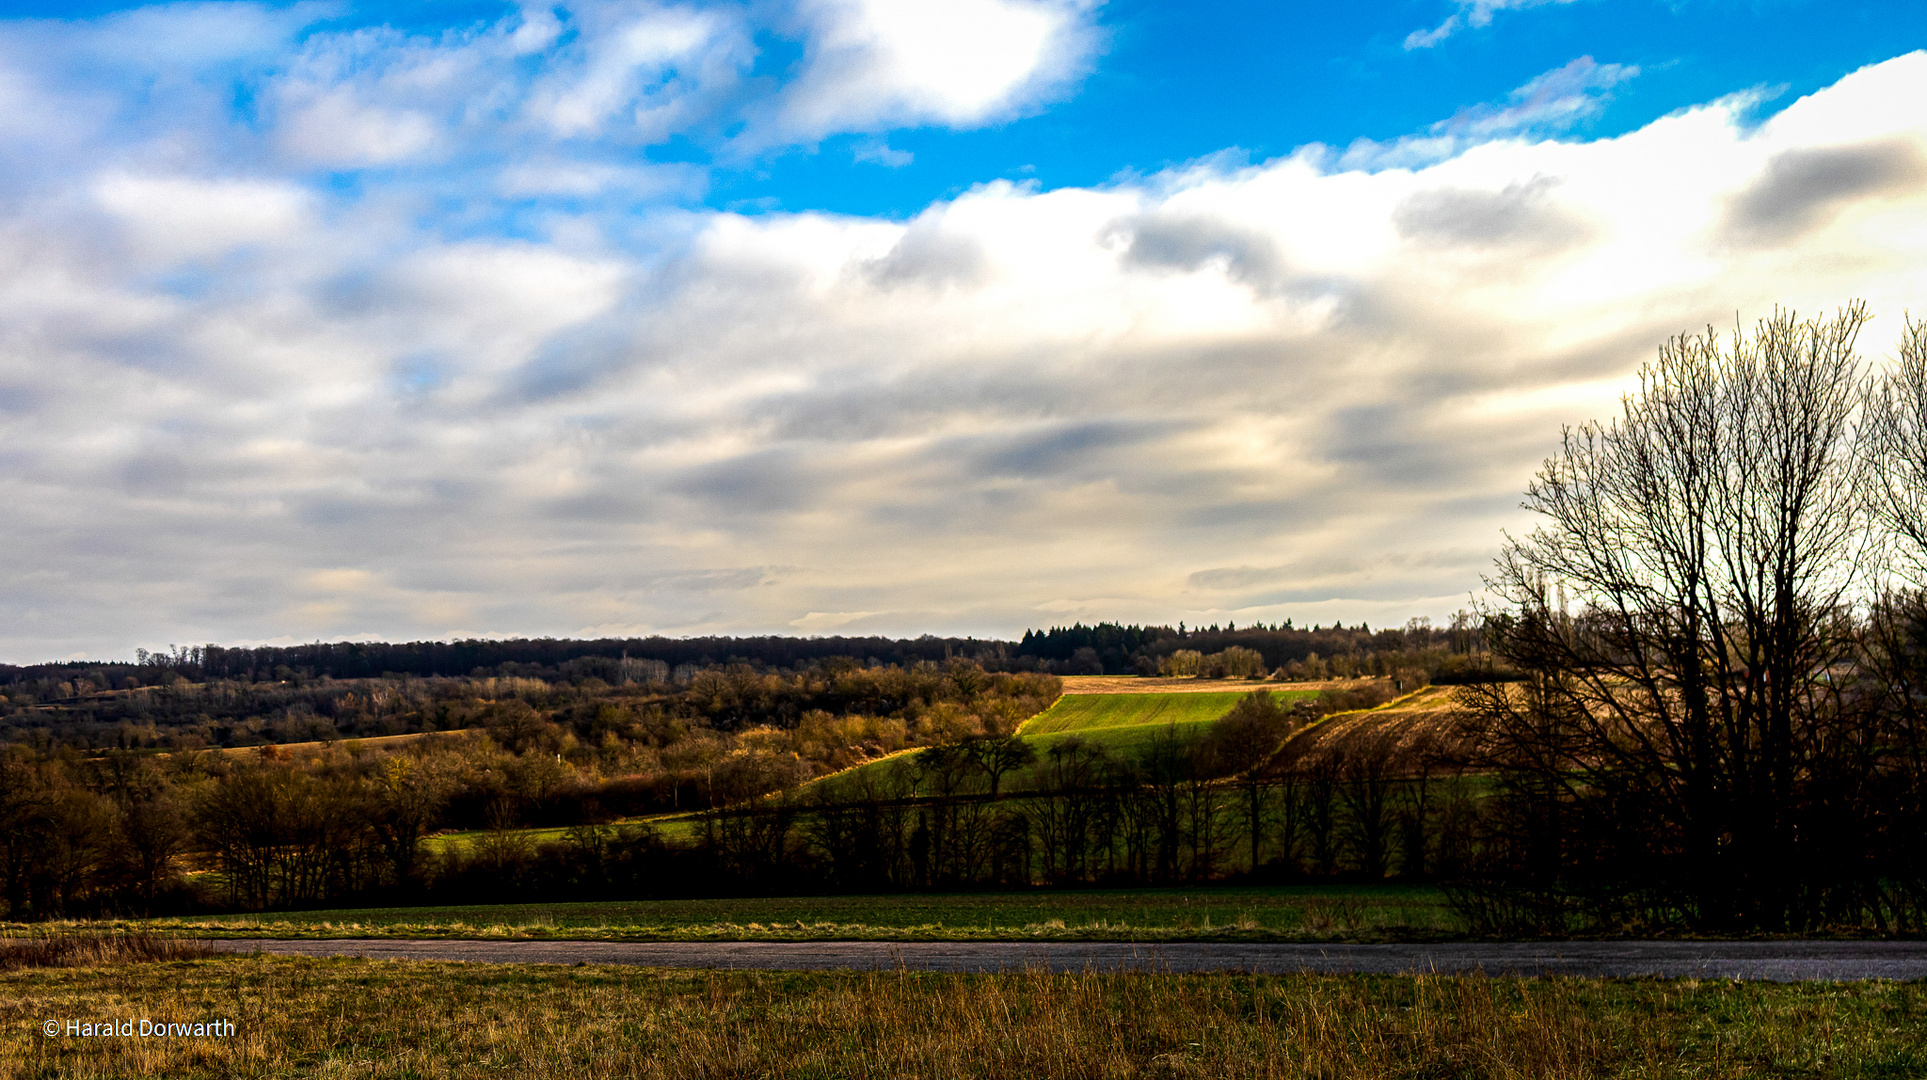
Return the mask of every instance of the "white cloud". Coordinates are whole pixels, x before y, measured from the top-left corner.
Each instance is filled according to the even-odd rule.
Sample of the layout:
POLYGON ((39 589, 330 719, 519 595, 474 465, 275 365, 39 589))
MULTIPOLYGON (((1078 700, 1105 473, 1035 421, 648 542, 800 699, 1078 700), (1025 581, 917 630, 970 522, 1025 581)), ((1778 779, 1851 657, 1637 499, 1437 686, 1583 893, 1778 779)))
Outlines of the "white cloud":
POLYGON ((1481 28, 1490 24, 1497 11, 1525 9, 1553 4, 1568 4, 1576 0, 1458 0, 1456 10, 1434 28, 1414 30, 1405 39, 1403 45, 1407 51, 1433 47, 1466 27, 1481 28))
POLYGON ((1603 93, 1641 73, 1637 66, 1597 63, 1589 55, 1542 74, 1511 93, 1509 102, 1502 107, 1484 106, 1469 108, 1434 126, 1435 132, 1486 138, 1532 130, 1563 130, 1583 119, 1597 115, 1604 106, 1603 93))
POLYGON ((873 162, 889 168, 900 168, 910 165, 914 160, 913 153, 892 148, 886 142, 878 141, 874 143, 859 146, 853 153, 854 160, 858 162, 873 162))
POLYGON ((335 13, 335 4, 307 1, 283 6, 244 2, 177 2, 112 13, 82 31, 86 50, 96 62, 192 70, 213 63, 278 54, 299 31, 335 13))
POLYGON ((142 255, 161 262, 215 256, 247 244, 290 242, 311 226, 311 196, 306 190, 285 182, 155 176, 113 173, 99 177, 94 184, 94 196, 100 206, 124 222, 125 234, 142 255))
MULTIPOLYGON (((564 6, 535 5, 498 20, 429 36, 383 27, 331 30, 329 5, 182 4, 154 6, 89 22, 0 21, 0 139, 7 140, 11 171, 51 174, 115 162, 132 172, 209 170, 353 173, 373 169, 459 188, 476 169, 513 174, 503 186, 525 197, 581 198, 591 177, 635 169, 635 149, 681 140, 737 163, 846 133, 876 135, 864 158, 896 168, 909 160, 879 136, 903 126, 971 127, 1013 116, 1064 90, 1083 70, 1095 46, 1092 0, 964 0, 944 6, 889 0, 809 0, 765 6, 577 0, 564 6), (805 57, 793 70, 750 78, 761 49, 757 34, 792 35, 805 57), (573 170, 574 178, 547 185, 533 175, 539 161, 552 179, 573 170)), ((703 186, 679 181, 665 200, 703 186)))
POLYGON ((362 105, 347 88, 320 93, 291 110, 281 134, 284 147, 297 159, 305 163, 341 168, 359 168, 409 160, 434 146, 439 132, 433 118, 418 112, 362 105))
POLYGON ((754 60, 746 28, 722 14, 683 7, 642 6, 632 16, 622 9, 587 9, 582 19, 583 39, 575 62, 545 77, 534 89, 528 111, 556 134, 566 138, 598 135, 619 119, 634 129, 641 142, 660 142, 690 118, 690 107, 703 91, 730 84, 754 60))
MULTIPOLYGON (((1387 143, 1361 139, 1348 147, 1339 160, 1343 168, 1413 167, 1439 162, 1471 146, 1501 138, 1562 133, 1602 113, 1613 88, 1641 74, 1637 65, 1599 64, 1591 56, 1582 56, 1560 67, 1547 71, 1512 91, 1504 103, 1472 105, 1432 125, 1425 134, 1409 136, 1387 143)), ((1735 98, 1724 104, 1737 109, 1752 99, 1735 98)))
POLYGON ((799 632, 807 634, 822 634, 840 630, 848 627, 852 624, 885 613, 877 612, 818 612, 812 611, 800 618, 792 620, 788 625, 799 632))
POLYGON ((697 166, 685 164, 626 165, 574 161, 560 156, 514 163, 503 170, 497 190, 510 197, 563 196, 581 198, 609 195, 636 201, 672 200, 701 195, 706 186, 706 174, 697 166))
POLYGON ((1004 118, 1034 105, 1083 71, 1097 44, 1088 18, 1094 5, 1083 0, 955 0, 940 5, 909 0, 806 0, 801 9, 811 29, 806 67, 778 104, 777 133, 761 137, 813 139, 838 131, 866 131, 920 124, 971 127, 1004 118))

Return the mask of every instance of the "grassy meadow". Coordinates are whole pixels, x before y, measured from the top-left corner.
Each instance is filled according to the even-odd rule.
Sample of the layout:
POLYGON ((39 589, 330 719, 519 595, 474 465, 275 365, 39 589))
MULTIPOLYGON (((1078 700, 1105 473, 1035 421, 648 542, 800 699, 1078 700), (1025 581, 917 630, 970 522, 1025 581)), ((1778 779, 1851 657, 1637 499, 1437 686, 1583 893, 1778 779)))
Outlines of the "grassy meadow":
POLYGON ((429 1078, 487 1075, 535 1077, 1037 1078, 1321 1077, 1329 1080, 1423 1078, 1900 1078, 1927 1074, 1927 987, 1917 983, 1790 984, 1639 980, 1028 973, 959 975, 888 972, 771 973, 254 957, 0 973, 0 1078, 351 1076, 429 1078), (174 1022, 230 1019, 236 1034, 226 1038, 46 1037, 43 1022, 98 1016, 174 1022))
MULTIPOLYGON (((1066 695, 1020 726, 1017 733, 1028 736, 1153 725, 1210 723, 1227 713, 1247 692, 1240 690, 1223 692, 1167 693, 1113 693, 1066 695)), ((1281 703, 1300 697, 1313 696, 1311 691, 1273 692, 1281 703)))
POLYGON ((1388 885, 1050 891, 635 901, 325 910, 147 920, 137 925, 159 931, 210 937, 464 937, 624 940, 1116 940, 1334 941, 1435 940, 1464 933, 1436 888, 1388 885))
POLYGON ((1140 754, 1150 741, 1175 729, 1182 738, 1191 738, 1232 709, 1240 698, 1253 690, 1267 690, 1283 706, 1297 699, 1317 696, 1315 690, 1275 691, 1261 685, 1247 689, 1221 692, 1067 694, 1019 727, 1018 734, 1030 740, 1041 754, 1058 741, 1073 735, 1101 746, 1114 755, 1128 757, 1140 754))
MULTIPOLYGON (((620 829, 626 826, 647 826, 654 829, 667 840, 675 842, 689 842, 696 838, 698 822, 694 812, 623 819, 608 824, 609 828, 620 829)), ((465 851, 489 835, 490 831, 477 829, 441 832, 424 838, 422 845, 424 852, 436 854, 453 851, 465 851)), ((573 826, 519 828, 508 831, 519 841, 531 845, 562 842, 567 839, 573 826)))

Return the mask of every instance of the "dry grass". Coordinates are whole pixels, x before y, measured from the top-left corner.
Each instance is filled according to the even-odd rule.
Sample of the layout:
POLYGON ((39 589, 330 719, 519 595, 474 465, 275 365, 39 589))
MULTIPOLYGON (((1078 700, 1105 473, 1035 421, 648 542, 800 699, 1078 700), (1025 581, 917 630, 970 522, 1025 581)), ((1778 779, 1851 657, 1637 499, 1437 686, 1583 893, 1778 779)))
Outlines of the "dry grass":
POLYGON ((166 961, 205 959, 218 955, 203 942, 159 935, 139 930, 83 930, 32 934, 0 938, 0 972, 39 967, 91 967, 166 961))
POLYGON ((1410 977, 1059 975, 948 976, 883 972, 803 974, 235 958, 91 971, 36 971, 0 976, 0 1009, 15 1020, 0 1033, 0 1077, 390 1076, 963 1078, 1290 1077, 1325 1078, 1919 1076, 1927 1067, 1927 991, 1917 984, 1757 984, 1410 977), (37 1032, 44 1017, 138 1016, 162 1022, 230 1018, 239 1030, 227 1039, 46 1038, 37 1032))

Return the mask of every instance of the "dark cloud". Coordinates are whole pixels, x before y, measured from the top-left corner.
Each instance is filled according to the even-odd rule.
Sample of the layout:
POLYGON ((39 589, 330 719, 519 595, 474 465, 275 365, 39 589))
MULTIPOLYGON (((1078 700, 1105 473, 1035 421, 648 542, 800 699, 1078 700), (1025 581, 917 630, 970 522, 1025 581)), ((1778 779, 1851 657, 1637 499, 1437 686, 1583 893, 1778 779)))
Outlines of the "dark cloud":
POLYGON ((511 405, 568 396, 591 388, 601 381, 622 372, 635 363, 637 350, 625 322, 598 322, 586 327, 566 330, 546 340, 537 356, 521 366, 515 378, 506 382, 496 404, 511 405))
POLYGON ((1266 567, 1239 566, 1217 568, 1191 573, 1185 581, 1188 587, 1216 590, 1229 590, 1242 589, 1277 582, 1289 574, 1291 568, 1282 566, 1266 567))
POLYGON ((1112 475, 1124 472, 1129 466, 1116 456, 1171 433, 1178 426, 1171 421, 1098 420, 1057 425, 1045 430, 1015 436, 976 455, 974 472, 983 475, 1041 479, 1059 477, 1066 473, 1112 475))
POLYGON ((550 500, 547 509, 557 519, 579 522, 635 522, 654 518, 660 501, 634 484, 603 483, 581 492, 550 500))
POLYGON ((823 495, 822 486, 798 458, 795 449, 769 449, 694 468, 683 473, 674 484, 673 490, 713 505, 728 514, 756 515, 789 512, 819 503, 823 495))
POLYGON ((700 569, 658 574, 643 575, 637 583, 640 588, 698 594, 739 591, 759 586, 772 579, 778 571, 777 567, 755 566, 749 567, 700 569))
POLYGON ((1344 515, 1349 509, 1340 498, 1326 498, 1321 494, 1295 494, 1291 496, 1263 499, 1224 499, 1190 507, 1182 514, 1181 523, 1188 528, 1219 537, 1236 536, 1245 542, 1276 537, 1293 528, 1312 526, 1331 517, 1344 515))
POLYGON ((1846 204, 1920 186, 1927 177, 1927 164, 1915 142, 1895 139, 1841 147, 1785 151, 1772 159, 1758 180, 1732 201, 1727 223, 1730 230, 1749 242, 1760 243, 1788 241, 1825 224, 1846 204))
POLYGON ((1213 260, 1222 260, 1234 278, 1260 291, 1272 291, 1283 285, 1287 277, 1284 261, 1271 239, 1256 231, 1213 217, 1170 214, 1151 214, 1119 225, 1117 229, 1131 237, 1124 259, 1131 265, 1192 271, 1213 260))
POLYGON ((987 420, 1035 421, 1075 401, 1080 395, 1037 365, 1001 365, 966 371, 920 370, 907 377, 880 377, 865 369, 838 371, 802 391, 775 395, 756 401, 747 418, 758 425, 769 424, 774 438, 845 441, 929 431, 932 425, 965 412, 987 420))
POLYGON ((1335 554, 1297 561, 1289 564, 1264 567, 1242 566, 1217 568, 1195 572, 1186 578, 1188 587, 1215 590, 1237 590, 1308 578, 1317 579, 1358 572, 1363 566, 1355 555, 1335 554))
POLYGON ((50 395, 45 389, 25 382, 0 381, 0 414, 15 414, 29 416, 44 408, 50 395))
POLYGON ((1421 403, 1394 402, 1334 410, 1326 422, 1322 442, 1326 459, 1357 469, 1359 482, 1379 490, 1403 488, 1444 490, 1462 486, 1466 480, 1488 464, 1488 447, 1474 437, 1477 431, 1442 423, 1434 410, 1421 403))
POLYGON ((168 453, 151 453, 142 455, 127 463, 122 470, 123 485, 129 494, 141 496, 177 496, 186 489, 189 478, 188 464, 179 455, 168 453))
POLYGON ((1589 232, 1584 223, 1548 201, 1548 194, 1558 185, 1555 179, 1542 176, 1495 191, 1445 187, 1418 192, 1408 197, 1395 210, 1391 219, 1402 237, 1426 245, 1452 247, 1527 249, 1544 252, 1564 249, 1584 240, 1589 232))
POLYGON ((908 285, 920 285, 928 287, 965 286, 979 282, 986 270, 983 249, 974 239, 946 232, 933 223, 919 222, 908 228, 890 252, 864 267, 866 275, 873 284, 885 289, 908 285))

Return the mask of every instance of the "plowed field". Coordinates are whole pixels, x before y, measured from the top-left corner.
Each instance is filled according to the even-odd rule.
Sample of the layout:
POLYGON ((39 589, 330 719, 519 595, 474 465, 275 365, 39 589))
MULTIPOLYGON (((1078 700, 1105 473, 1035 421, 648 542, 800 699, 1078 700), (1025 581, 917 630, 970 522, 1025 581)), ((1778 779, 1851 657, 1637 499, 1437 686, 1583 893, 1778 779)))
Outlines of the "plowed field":
POLYGON ((1315 766, 1328 759, 1384 751, 1395 761, 1415 759, 1418 754, 1466 749, 1459 723, 1461 714, 1454 687, 1431 687, 1371 710, 1334 714, 1304 728, 1287 740, 1269 767, 1275 771, 1289 766, 1315 766))

